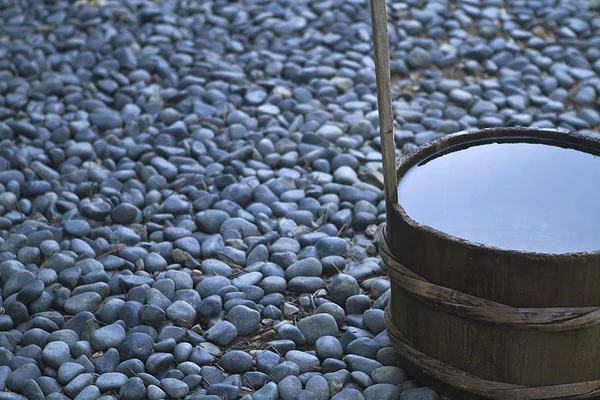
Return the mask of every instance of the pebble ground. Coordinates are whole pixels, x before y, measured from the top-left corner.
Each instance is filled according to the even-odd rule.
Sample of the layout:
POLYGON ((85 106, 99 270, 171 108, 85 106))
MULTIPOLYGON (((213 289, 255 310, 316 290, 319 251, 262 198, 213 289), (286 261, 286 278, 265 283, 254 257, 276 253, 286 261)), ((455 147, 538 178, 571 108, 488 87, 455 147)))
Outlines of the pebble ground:
MULTIPOLYGON (((400 369, 383 326, 383 311, 390 298, 389 282, 373 241, 379 226, 385 221, 369 7, 367 0, 155 0, 30 0, 0 0, 0 289, 0 400, 231 399, 437 400, 446 398, 416 381, 400 369)), ((388 2, 398 156, 445 134, 476 127, 527 126, 562 128, 598 137, 600 80, 600 2, 596 0, 409 0, 388 2)))

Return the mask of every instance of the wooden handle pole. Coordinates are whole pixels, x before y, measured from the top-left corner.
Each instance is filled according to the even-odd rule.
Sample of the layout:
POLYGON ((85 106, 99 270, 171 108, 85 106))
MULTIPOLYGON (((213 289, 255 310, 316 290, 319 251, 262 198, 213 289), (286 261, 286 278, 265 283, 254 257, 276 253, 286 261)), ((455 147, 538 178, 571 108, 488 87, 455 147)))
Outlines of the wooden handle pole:
POLYGON ((386 3, 385 0, 370 0, 375 61, 375 65, 380 131, 384 177, 385 196, 386 204, 388 209, 398 201, 397 194, 396 169, 396 161, 391 92, 391 83, 388 28, 387 21, 386 3))

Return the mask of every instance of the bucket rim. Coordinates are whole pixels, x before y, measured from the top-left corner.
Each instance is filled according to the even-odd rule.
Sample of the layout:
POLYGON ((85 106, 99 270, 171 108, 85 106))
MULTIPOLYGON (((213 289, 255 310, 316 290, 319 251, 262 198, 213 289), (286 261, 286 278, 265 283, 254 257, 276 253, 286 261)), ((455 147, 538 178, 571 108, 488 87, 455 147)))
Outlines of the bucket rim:
MULTIPOLYGON (((420 146, 414 151, 401 157, 396 166, 396 186, 408 170, 419 163, 447 153, 477 144, 495 143, 510 140, 516 142, 546 144, 569 148, 587 152, 600 157, 600 138, 584 135, 563 129, 540 128, 530 127, 495 127, 497 128, 469 129, 445 135, 437 139, 420 146)), ((393 211, 399 214, 400 218, 412 228, 422 230, 433 236, 446 241, 473 249, 482 249, 540 259, 546 258, 556 261, 561 258, 570 259, 577 257, 592 257, 600 259, 600 250, 556 253, 539 252, 505 248, 470 240, 449 234, 426 224, 421 223, 410 217, 398 200, 392 206, 393 211)))

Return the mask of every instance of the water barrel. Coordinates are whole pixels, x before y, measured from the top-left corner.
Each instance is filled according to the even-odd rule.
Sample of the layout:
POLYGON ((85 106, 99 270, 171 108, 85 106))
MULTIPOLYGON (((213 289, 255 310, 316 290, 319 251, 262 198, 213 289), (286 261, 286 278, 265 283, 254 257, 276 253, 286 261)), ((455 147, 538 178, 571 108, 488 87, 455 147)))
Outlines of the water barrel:
POLYGON ((387 332, 404 368, 418 379, 442 392, 460 399, 486 399, 517 400, 598 398, 600 394, 600 159, 600 140, 557 130, 513 128, 495 128, 452 134, 423 146, 400 160, 397 171, 398 203, 388 208, 387 223, 379 239, 379 250, 391 280, 391 299, 386 310, 387 332))

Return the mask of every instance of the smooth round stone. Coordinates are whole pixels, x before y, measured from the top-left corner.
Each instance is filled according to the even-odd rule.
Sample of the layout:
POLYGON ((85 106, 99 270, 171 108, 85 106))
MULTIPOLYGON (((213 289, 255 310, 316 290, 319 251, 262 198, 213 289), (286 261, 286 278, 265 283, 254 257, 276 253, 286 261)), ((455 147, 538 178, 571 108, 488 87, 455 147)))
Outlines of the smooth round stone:
POLYGON ((416 69, 426 68, 430 66, 432 62, 432 58, 430 54, 424 49, 420 47, 415 47, 408 53, 406 61, 411 68, 416 69))
POLYGON ((7 315, 0 315, 0 331, 8 331, 13 328, 13 321, 11 317, 7 315))
POLYGON ((370 358, 364 357, 359 355, 350 354, 344 357, 344 359, 350 370, 355 371, 360 371, 365 373, 369 375, 376 369, 382 367, 381 363, 370 358))
POLYGON ((301 391, 302 389, 302 385, 300 381, 297 376, 290 375, 281 380, 277 385, 280 397, 283 400, 295 400, 301 391))
POLYGON ((293 292, 304 293, 308 292, 311 293, 317 292, 316 291, 325 287, 325 283, 323 279, 319 277, 307 277, 299 276, 291 279, 288 283, 288 290, 293 292))
POLYGON ((267 350, 258 353, 255 358, 256 364, 256 369, 261 372, 269 374, 270 370, 283 361, 279 355, 272 351, 267 350))
POLYGON ((32 282, 19 291, 16 297, 16 300, 24 304, 29 304, 40 297, 45 287, 44 282, 36 279, 32 282))
POLYGON ((237 351, 233 350, 235 351, 230 351, 224 354, 219 361, 219 365, 228 373, 242 373, 246 372, 250 370, 254 367, 254 361, 251 356, 247 353, 242 351, 237 351))
POLYGON ((145 266, 147 271, 152 273, 155 272, 160 272, 165 270, 167 266, 167 262, 160 254, 152 252, 148 254, 144 261, 145 266))
POLYGON ((282 315, 282 312, 276 307, 272 305, 268 305, 263 311, 262 314, 263 318, 269 318, 275 320, 281 319, 282 315))
POLYGON ((208 319, 212 317, 216 316, 221 312, 222 308, 222 301, 220 296, 214 295, 205 298, 201 303, 198 309, 198 316, 203 319, 208 319))
POLYGON ((99 388, 97 386, 93 385, 94 386, 88 386, 82 389, 79 393, 76 398, 77 400, 84 399, 82 400, 89 399, 101 399, 101 392, 99 388))
POLYGON ((63 392, 69 397, 74 398, 87 387, 92 386, 94 381, 94 377, 91 373, 87 373, 78 376, 74 379, 67 385, 63 388, 63 392))
POLYGON ((401 393, 399 388, 395 385, 384 383, 379 383, 371 386, 364 390, 363 394, 366 400, 391 400, 398 399, 401 393))
POLYGON ((22 393, 22 386, 25 381, 29 379, 35 379, 40 378, 41 374, 40 370, 37 365, 31 363, 27 363, 13 370, 10 374, 6 380, 6 387, 11 391, 18 393, 22 393))
POLYGON ((125 329, 121 325, 117 324, 112 324, 98 329, 92 333, 91 340, 91 344, 94 349, 103 351, 112 348, 116 347, 124 340, 126 336, 125 329))
POLYGON ((147 333, 135 332, 127 335, 123 341, 119 344, 118 349, 122 361, 132 359, 137 359, 142 361, 146 360, 152 351, 154 346, 154 340, 147 333))
POLYGON ((162 388, 167 395, 172 398, 183 398, 189 393, 190 389, 186 383, 181 381, 177 379, 169 378, 165 378, 160 381, 162 388))
POLYGON ((234 325, 237 331, 238 335, 243 336, 248 335, 254 332, 258 327, 260 323, 260 313, 257 311, 247 307, 243 305, 239 305, 234 307, 228 312, 227 317, 227 321, 234 325))
POLYGON ((343 354, 343 348, 341 344, 337 338, 333 336, 322 336, 316 340, 315 345, 317 353, 321 359, 334 358, 342 359, 343 354))
POLYGON ((220 321, 214 325, 210 328, 203 334, 206 340, 210 341, 220 346, 226 346, 230 344, 237 336, 237 330, 235 326, 231 323, 227 321, 220 321))
POLYGON ((355 278, 349 275, 343 274, 338 274, 332 278, 329 288, 330 299, 335 303, 341 306, 345 305, 346 300, 350 297, 359 294, 360 289, 358 284, 355 278))
POLYGON ((167 318, 175 323, 175 325, 185 327, 192 327, 194 323, 196 316, 196 312, 194 308, 188 303, 184 301, 175 301, 167 308, 166 312, 167 318))
POLYGON ((379 334, 385 330, 385 314, 383 310, 373 309, 369 309, 363 314, 364 322, 368 329, 375 334, 379 334))
POLYGON ((59 341, 55 341, 47 344, 44 348, 42 352, 42 358, 45 363, 53 368, 57 369, 63 364, 69 361, 71 357, 70 353, 70 349, 67 343, 59 341))
POLYGON ((200 295, 204 300, 210 296, 217 294, 218 291, 224 287, 230 285, 231 281, 225 277, 219 276, 212 276, 205 278, 200 282, 196 288, 200 295))
POLYGON ((453 89, 450 93, 449 98, 459 104, 465 105, 469 104, 472 100, 474 96, 470 93, 461 89, 453 89))
POLYGON ((404 370, 398 367, 394 366, 383 366, 372 371, 371 377, 375 383, 385 383, 395 385, 397 385, 410 379, 404 370))
POLYGON ((155 385, 152 384, 147 387, 147 391, 148 399, 151 400, 161 400, 165 399, 167 395, 166 394, 161 388, 155 385))
POLYGON ((339 328, 343 325, 346 317, 344 309, 335 303, 331 302, 326 303, 322 304, 315 310, 315 314, 319 314, 324 313, 333 316, 339 328))
POLYGON ((357 389, 347 388, 349 389, 344 389, 339 392, 330 399, 335 400, 365 400, 365 398, 362 393, 358 390, 357 389))
POLYGON ((370 309, 371 305, 371 301, 369 297, 365 295, 354 295, 347 298, 345 305, 345 309, 348 314, 362 314, 366 311, 370 309))
POLYGON ((285 360, 293 362, 300 367, 300 373, 317 371, 316 370, 320 367, 320 363, 318 358, 313 355, 303 352, 295 350, 289 350, 285 356, 285 360))
POLYGON ((322 266, 318 259, 312 258, 306 258, 295 263, 289 266, 285 271, 285 277, 288 281, 296 277, 302 276, 307 277, 320 277, 322 274, 322 266))
POLYGON ((372 380, 368 375, 363 372, 359 371, 355 371, 351 373, 352 379, 356 382, 363 388, 367 388, 373 385, 373 381, 372 380))
POLYGON ((142 400, 146 398, 147 391, 143 380, 137 377, 133 377, 128 379, 126 383, 119 389, 119 393, 121 397, 133 400, 142 400))
POLYGON ((159 375, 169 369, 173 362, 174 358, 173 354, 169 353, 160 352, 155 349, 155 352, 151 354, 148 358, 145 363, 145 368, 146 372, 154 376, 159 375))
POLYGON ((330 314, 315 314, 302 319, 297 323, 298 328, 306 339, 309 345, 315 345, 317 339, 323 336, 338 336, 338 328, 335 320, 330 314))
POLYGON ((147 305, 142 307, 138 313, 140 320, 144 323, 154 327, 158 327, 166 322, 166 312, 161 308, 157 306, 153 305, 147 305))
POLYGON ((305 344, 306 340, 300 331, 296 326, 289 324, 283 324, 279 329, 277 333, 277 339, 283 339, 292 340, 297 346, 301 346, 305 344))
POLYGON ((292 362, 288 361, 284 361, 277 365, 272 368, 269 373, 269 377, 273 382, 278 383, 286 377, 292 375, 297 377, 300 373, 300 369, 298 365, 292 362))
POLYGON ((365 337, 361 337, 354 340, 348 344, 346 352, 352 354, 360 355, 361 356, 374 359, 380 347, 375 341, 369 338, 365 337))
POLYGON ((72 362, 68 362, 61 365, 58 370, 57 381, 62 385, 66 385, 70 382, 76 377, 85 372, 85 368, 83 365, 76 363, 72 362))
POLYGON ((315 375, 310 378, 306 384, 305 387, 306 390, 311 392, 320 400, 326 400, 330 398, 330 390, 329 385, 326 379, 321 375, 315 375))
POLYGON ((342 256, 346 253, 349 248, 348 243, 344 240, 340 238, 334 237, 328 237, 320 239, 315 246, 321 258, 329 256, 333 256, 338 255, 342 256))
POLYGON ((86 236, 91 232, 91 228, 88 222, 83 220, 70 220, 65 223, 64 228, 66 233, 74 237, 82 237, 86 236))
POLYGON ((219 260, 209 259, 202 261, 201 266, 201 270, 204 274, 211 275, 213 274, 227 277, 232 274, 232 269, 230 266, 219 260))
POLYGON ((99 375, 95 383, 101 392, 106 392, 111 391, 118 390, 128 382, 128 378, 125 374, 116 372, 99 375))
POLYGON ((237 399, 239 396, 240 388, 231 384, 227 383, 215 383, 210 386, 207 390, 207 394, 211 396, 216 396, 220 399, 237 399))

